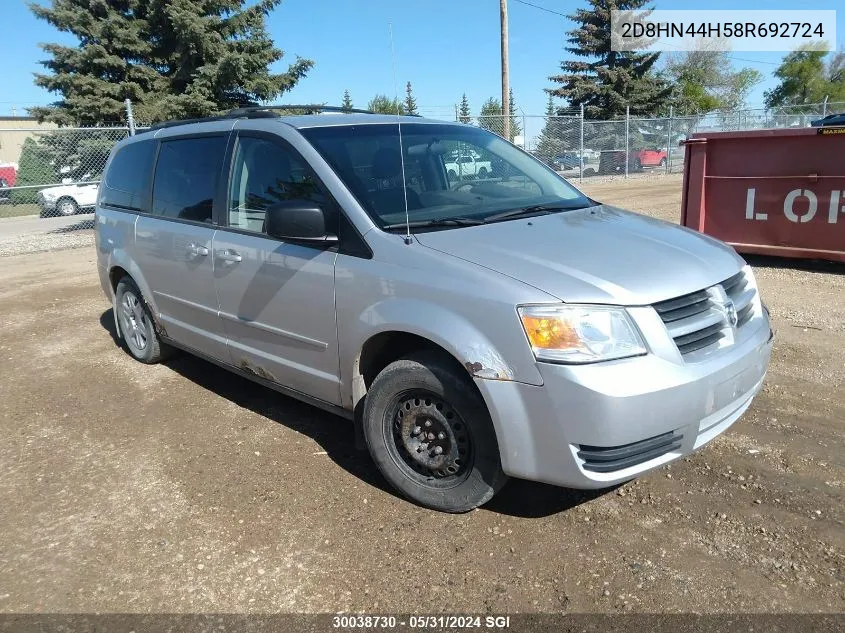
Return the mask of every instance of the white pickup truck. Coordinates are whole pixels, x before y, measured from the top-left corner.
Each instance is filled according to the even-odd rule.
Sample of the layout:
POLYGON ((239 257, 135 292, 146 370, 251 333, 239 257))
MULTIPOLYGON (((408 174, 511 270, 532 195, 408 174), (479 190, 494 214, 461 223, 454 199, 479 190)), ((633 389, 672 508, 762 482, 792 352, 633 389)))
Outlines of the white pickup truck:
POLYGON ((488 160, 481 160, 480 156, 469 154, 458 154, 444 157, 444 166, 447 172, 448 180, 455 181, 467 178, 486 179, 492 172, 491 162, 488 160))
POLYGON ((39 192, 37 198, 40 208, 40 217, 73 215, 81 211, 94 211, 98 190, 98 182, 77 184, 71 183, 43 189, 39 192))

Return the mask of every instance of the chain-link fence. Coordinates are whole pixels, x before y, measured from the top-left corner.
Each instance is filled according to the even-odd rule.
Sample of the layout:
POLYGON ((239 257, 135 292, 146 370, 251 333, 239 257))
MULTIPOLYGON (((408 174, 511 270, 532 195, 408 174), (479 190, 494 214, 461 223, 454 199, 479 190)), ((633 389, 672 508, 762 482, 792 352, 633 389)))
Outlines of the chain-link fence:
POLYGON ((836 102, 767 109, 742 109, 689 116, 675 116, 671 111, 668 117, 648 118, 626 116, 616 120, 590 120, 579 111, 569 111, 553 116, 535 116, 516 114, 509 117, 493 116, 458 119, 470 124, 485 128, 518 144, 566 177, 581 179, 593 177, 632 177, 638 175, 680 173, 684 166, 684 148, 680 142, 694 132, 727 131, 809 126, 814 121, 834 112, 845 112, 845 103, 836 102))
POLYGON ((5 128, 0 120, 0 217, 28 215, 53 216, 70 216, 93 211, 99 182, 110 151, 114 144, 128 135, 128 127, 66 128, 39 127, 36 121, 27 121, 28 127, 5 128))
MULTIPOLYGON (((459 117, 465 123, 485 128, 521 146, 566 177, 582 180, 593 177, 629 177, 675 173, 683 169, 684 150, 680 142, 694 132, 808 126, 813 121, 833 112, 845 112, 845 103, 826 103, 774 109, 744 109, 693 116, 671 116, 659 118, 626 117, 611 121, 589 120, 579 110, 566 111, 554 116, 537 116, 520 113, 511 116, 459 117)), ((0 119, 0 217, 28 215, 50 216, 69 216, 93 211, 100 177, 111 148, 117 141, 143 127, 135 123, 127 107, 127 125, 119 127, 63 128, 38 124, 34 119, 0 119)))

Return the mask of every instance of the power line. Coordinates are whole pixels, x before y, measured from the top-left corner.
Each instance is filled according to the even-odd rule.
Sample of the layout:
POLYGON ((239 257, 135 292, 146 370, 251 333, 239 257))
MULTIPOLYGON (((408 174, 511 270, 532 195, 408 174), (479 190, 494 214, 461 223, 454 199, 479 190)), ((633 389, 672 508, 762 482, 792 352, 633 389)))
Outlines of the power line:
POLYGON ((514 1, 524 5, 532 7, 543 11, 563 17, 567 18, 569 17, 565 14, 543 7, 539 5, 533 4, 524 0, 514 0, 514 1))

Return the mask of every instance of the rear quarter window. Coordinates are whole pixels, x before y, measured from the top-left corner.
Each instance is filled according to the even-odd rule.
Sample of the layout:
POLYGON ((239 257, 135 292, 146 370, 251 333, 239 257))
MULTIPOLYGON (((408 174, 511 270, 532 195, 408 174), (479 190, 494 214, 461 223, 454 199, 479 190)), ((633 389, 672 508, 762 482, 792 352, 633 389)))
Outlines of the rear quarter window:
POLYGON ((225 153, 227 137, 223 135, 171 139, 162 141, 157 162, 153 188, 153 203, 152 214, 160 216, 197 222, 211 222, 212 216, 213 200, 225 153))
POLYGON ((131 210, 148 212, 150 181, 155 154, 156 142, 152 140, 140 141, 126 145, 118 150, 111 162, 102 184, 101 204, 131 210))

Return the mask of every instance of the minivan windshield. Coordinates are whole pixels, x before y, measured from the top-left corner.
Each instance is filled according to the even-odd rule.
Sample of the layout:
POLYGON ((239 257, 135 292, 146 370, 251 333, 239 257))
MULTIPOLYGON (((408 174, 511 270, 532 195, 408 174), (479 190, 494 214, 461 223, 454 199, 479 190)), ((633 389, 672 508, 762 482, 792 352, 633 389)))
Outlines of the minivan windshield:
POLYGON ((380 228, 387 230, 404 230, 406 196, 410 225, 416 230, 446 229, 508 220, 523 216, 567 211, 592 206, 593 202, 544 165, 493 133, 469 125, 455 124, 401 123, 401 155, 398 124, 387 123, 307 128, 300 131, 332 167, 380 228))

